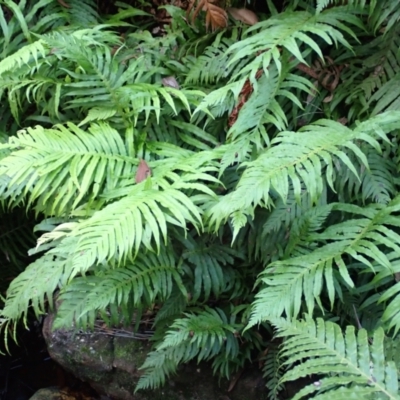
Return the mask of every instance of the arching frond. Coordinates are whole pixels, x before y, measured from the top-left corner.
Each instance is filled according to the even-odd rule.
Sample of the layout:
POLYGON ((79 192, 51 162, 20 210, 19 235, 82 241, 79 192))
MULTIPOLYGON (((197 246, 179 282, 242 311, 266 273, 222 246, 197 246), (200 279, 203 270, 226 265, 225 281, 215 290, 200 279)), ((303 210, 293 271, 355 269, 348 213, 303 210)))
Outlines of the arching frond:
MULTIPOLYGON (((368 162, 365 156, 353 142, 357 140, 370 143, 378 152, 380 148, 377 137, 387 140, 386 133, 394 129, 399 122, 399 112, 388 112, 373 118, 366 122, 362 123, 353 130, 331 121, 321 121, 303 128, 300 132, 282 132, 277 138, 272 141, 272 146, 254 161, 246 163, 247 168, 244 172, 235 191, 228 194, 216 205, 210 210, 210 223, 217 227, 235 212, 240 210, 245 212, 258 205, 271 207, 270 190, 275 190, 286 203, 290 181, 293 186, 296 199, 300 198, 303 185, 310 195, 313 202, 317 201, 324 187, 322 173, 331 187, 333 182, 333 166, 336 158, 341 160, 345 166, 357 176, 357 171, 347 155, 348 151, 354 154, 367 169, 368 162)), ((241 226, 235 226, 236 233, 241 226)))
POLYGON ((350 219, 338 224, 331 225, 323 233, 311 233, 306 241, 324 244, 312 252, 296 257, 271 263, 261 275, 259 279, 265 286, 257 293, 249 326, 284 314, 290 317, 297 317, 304 303, 308 313, 313 314, 315 303, 323 310, 321 296, 325 285, 331 308, 333 307, 336 295, 340 296, 339 285, 353 287, 354 283, 350 276, 345 257, 350 256, 361 263, 367 268, 374 268, 372 262, 376 262, 384 268, 391 270, 391 264, 385 253, 385 248, 390 248, 400 255, 400 248, 397 244, 400 240, 400 235, 390 228, 393 219, 392 215, 400 210, 400 197, 398 197, 386 207, 377 206, 366 209, 354 206, 338 204, 332 207, 336 210, 340 210, 358 215, 359 218, 350 219))
POLYGON ((219 309, 211 309, 207 307, 205 310, 201 311, 197 314, 191 314, 187 313, 184 318, 177 319, 171 326, 162 342, 157 346, 155 351, 151 352, 141 368, 145 370, 135 390, 158 387, 163 383, 168 376, 175 372, 178 364, 184 362, 197 358, 198 363, 202 360, 208 360, 223 351, 227 359, 233 359, 237 356, 239 349, 238 341, 235 336, 235 326, 229 323, 227 317, 223 311, 219 309))
POLYGON ((290 321, 282 319, 273 319, 272 323, 277 328, 277 336, 285 339, 280 356, 287 358, 286 365, 297 363, 285 373, 281 380, 283 382, 295 380, 301 377, 314 376, 316 380, 299 391, 293 398, 295 400, 303 398, 312 399, 352 398, 375 399, 379 398, 392 399, 398 399, 398 371, 393 361, 385 361, 385 348, 384 344, 385 336, 382 328, 377 329, 371 336, 370 343, 367 331, 362 329, 356 333, 353 326, 348 326, 344 335, 337 324, 317 318, 316 322, 310 319, 303 321, 290 321))
POLYGON ((20 49, 12 55, 0 61, 0 76, 6 72, 10 71, 17 67, 20 67, 32 60, 36 61, 39 57, 43 58, 47 55, 47 50, 45 46, 45 42, 42 40, 38 40, 28 45, 27 45, 20 49))
POLYGON ((196 240, 189 235, 183 242, 185 249, 182 255, 183 260, 188 264, 187 274, 190 278, 191 284, 192 301, 196 301, 200 299, 208 300, 211 294, 216 298, 220 296, 229 286, 235 282, 229 282, 227 278, 233 278, 228 272, 229 266, 233 266, 236 260, 244 257, 241 254, 234 250, 217 243, 208 243, 204 240, 198 239, 196 240))
POLYGON ((4 187, 2 194, 13 200, 18 200, 21 193, 28 198, 28 205, 37 202, 36 210, 50 214, 62 214, 75 208, 81 204, 82 200, 89 201, 94 198, 106 188, 111 189, 115 187, 121 176, 132 176, 133 182, 133 167, 138 161, 131 158, 123 140, 117 131, 104 124, 93 125, 87 133, 70 122, 66 127, 61 125, 51 129, 45 129, 41 127, 29 128, 25 131, 20 131, 16 137, 10 138, 9 143, 1 146, 13 150, 8 157, 2 159, 0 163, 1 174, 9 178, 8 186, 4 187))
POLYGON ((60 297, 61 304, 57 311, 57 316, 54 326, 67 327, 75 323, 76 327, 87 328, 91 321, 94 321, 96 316, 99 311, 109 310, 111 319, 116 319, 128 325, 132 322, 133 312, 138 307, 150 307, 156 300, 163 301, 169 297, 175 284, 187 297, 185 289, 182 283, 177 264, 172 255, 167 253, 164 248, 158 255, 147 252, 139 254, 132 264, 128 264, 121 267, 113 268, 108 267, 105 272, 75 279, 62 290, 60 297), (117 315, 113 315, 116 311, 117 315))
POLYGON ((138 254, 141 244, 152 250, 154 240, 156 248, 160 248, 161 240, 167 241, 167 223, 180 227, 185 232, 188 222, 199 229, 202 223, 200 210, 184 193, 172 188, 162 190, 150 189, 144 189, 145 181, 131 190, 129 194, 98 211, 91 217, 77 225, 71 232, 71 236, 78 239, 78 245, 72 250, 74 254, 72 260, 73 268, 72 277, 79 273, 83 273, 96 263, 101 263, 116 257, 121 262, 127 258, 131 253, 138 254))
MULTIPOLYGON (((276 15, 247 29, 244 39, 232 45, 229 49, 230 59, 228 65, 244 58, 251 57, 252 59, 245 67, 241 69, 238 75, 250 74, 251 80, 253 81, 258 70, 262 67, 267 75, 271 62, 274 62, 279 72, 282 70, 281 50, 285 49, 300 62, 306 63, 304 58, 300 49, 299 43, 308 47, 316 52, 321 59, 323 59, 322 51, 318 43, 307 34, 311 32, 321 40, 329 44, 340 44, 345 47, 350 47, 348 42, 337 28, 338 27, 342 28, 345 26, 339 21, 347 19, 353 23, 358 24, 362 23, 353 15, 351 19, 350 14, 333 12, 327 11, 317 15, 313 15, 307 12, 301 11, 276 15)), ((355 35, 349 27, 345 27, 348 33, 355 35)))
POLYGON ((46 300, 53 304, 54 291, 60 286, 66 283, 67 276, 65 273, 69 266, 68 259, 60 256, 56 259, 51 255, 45 255, 36 261, 28 266, 18 277, 13 280, 7 291, 7 300, 5 305, 1 312, 1 316, 8 320, 16 321, 22 319, 25 325, 27 322, 27 314, 29 309, 32 308, 37 316, 44 314, 47 308, 46 300))

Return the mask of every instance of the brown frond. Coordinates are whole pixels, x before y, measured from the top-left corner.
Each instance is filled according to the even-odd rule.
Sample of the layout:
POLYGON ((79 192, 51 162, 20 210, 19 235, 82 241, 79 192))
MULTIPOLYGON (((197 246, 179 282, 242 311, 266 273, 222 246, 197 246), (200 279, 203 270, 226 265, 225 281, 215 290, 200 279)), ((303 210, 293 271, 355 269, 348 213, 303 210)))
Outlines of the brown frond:
POLYGON ((228 16, 225 10, 213 4, 209 3, 207 3, 206 18, 206 28, 208 31, 208 27, 211 26, 211 30, 214 31, 217 29, 226 27, 228 22, 228 16))

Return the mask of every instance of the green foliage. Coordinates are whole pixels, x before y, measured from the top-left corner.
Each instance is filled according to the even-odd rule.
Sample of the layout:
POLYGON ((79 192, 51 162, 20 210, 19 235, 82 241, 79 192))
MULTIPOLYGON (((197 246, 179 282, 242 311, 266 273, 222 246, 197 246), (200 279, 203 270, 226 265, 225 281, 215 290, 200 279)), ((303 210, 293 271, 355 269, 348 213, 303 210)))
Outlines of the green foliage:
POLYGON ((193 27, 185 22, 184 11, 169 4, 164 7, 173 19, 157 37, 157 17, 125 3, 103 4, 89 0, 68 0, 69 8, 54 0, 33 2, 0 0, 0 168, 2 291, 5 297, 0 316, 5 334, 14 333, 19 320, 26 325, 30 315, 43 315, 57 303, 55 325, 91 329, 100 316, 108 325, 144 325, 144 316, 152 316, 155 345, 144 364, 137 390, 158 387, 186 361, 210 361, 215 375, 227 379, 253 361, 261 363, 270 399, 279 399, 286 382, 306 377, 311 381, 294 398, 398 398, 400 303, 400 196, 399 192, 400 72, 400 12, 396 1, 339 0, 287 1, 281 10, 268 0, 270 14, 260 15, 260 22, 250 27, 237 24, 216 32, 206 32, 200 13, 193 27), (146 166, 145 179, 137 170, 146 166))
POLYGON ((398 399, 398 371, 394 361, 385 361, 385 336, 382 328, 378 328, 370 339, 366 330, 361 328, 356 334, 354 326, 348 326, 344 334, 339 325, 319 318, 315 321, 310 319, 303 321, 290 321, 283 319, 275 319, 271 321, 277 330, 277 336, 285 338, 284 345, 281 351, 281 356, 287 359, 284 364, 297 364, 286 372, 281 379, 282 382, 295 380, 308 375, 315 376, 317 380, 298 392, 292 399, 310 398, 310 395, 315 394, 314 399, 343 398, 351 396, 355 393, 364 399, 398 399), (333 395, 332 388, 336 388, 333 395))
MULTIPOLYGON (((175 371, 179 363, 188 361, 196 358, 199 363, 202 360, 210 360, 218 355, 222 355, 224 359, 224 364, 235 363, 236 359, 239 355, 239 344, 235 334, 238 325, 233 321, 229 321, 225 313, 219 309, 211 309, 207 307, 198 314, 186 313, 184 318, 176 319, 166 334, 163 341, 156 347, 155 351, 150 353, 142 368, 146 370, 139 383, 136 390, 156 387, 165 382, 165 378, 175 371)), ((219 358, 215 358, 214 367, 219 358)), ((230 369, 229 373, 236 371, 230 369)), ((223 364, 219 367, 223 369, 223 364)))

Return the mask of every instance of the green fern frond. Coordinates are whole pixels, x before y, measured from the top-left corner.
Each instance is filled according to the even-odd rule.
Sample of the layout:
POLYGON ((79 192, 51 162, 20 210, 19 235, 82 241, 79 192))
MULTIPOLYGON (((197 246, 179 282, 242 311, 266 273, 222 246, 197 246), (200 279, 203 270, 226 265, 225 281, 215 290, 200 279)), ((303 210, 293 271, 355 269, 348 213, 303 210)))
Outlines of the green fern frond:
POLYGON ((307 239, 311 234, 316 232, 322 228, 332 209, 332 204, 324 205, 310 208, 298 218, 294 220, 293 224, 290 230, 290 236, 285 252, 285 256, 297 254, 299 255, 308 253, 313 248, 315 244, 307 239))
MULTIPOLYGON (((24 102, 23 98, 34 92, 34 99, 39 105, 43 99, 51 99, 55 94, 54 105, 55 111, 49 110, 50 116, 59 118, 59 109, 64 113, 72 111, 79 112, 86 111, 91 113, 89 120, 93 120, 93 110, 104 110, 125 127, 137 122, 139 115, 145 114, 145 123, 153 110, 159 122, 161 112, 178 114, 182 109, 191 113, 191 104, 196 105, 205 94, 198 90, 178 89, 170 87, 162 87, 161 83, 151 82, 151 74, 158 77, 161 61, 155 60, 150 50, 139 57, 136 53, 140 45, 135 49, 124 47, 120 37, 99 27, 95 29, 76 30, 71 33, 66 29, 42 37, 43 45, 50 51, 49 55, 53 63, 61 64, 63 68, 55 68, 42 60, 34 65, 27 46, 20 50, 26 59, 16 58, 19 64, 30 61, 29 67, 36 68, 34 76, 29 68, 21 69, 7 75, 7 80, 0 86, 8 90, 9 100, 16 117, 24 102), (115 45, 119 49, 115 53, 115 45)), ((12 68, 12 58, 8 57, 8 69, 12 68)), ((12 57, 18 57, 17 53, 12 57)))
MULTIPOLYGON (((340 197, 342 201, 351 201, 355 196, 359 197, 365 204, 371 201, 379 203, 387 204, 391 199, 395 193, 394 177, 396 168, 394 163, 386 156, 389 153, 379 154, 376 150, 362 144, 361 148, 367 158, 369 169, 363 165, 355 166, 361 172, 358 180, 350 170, 344 170, 343 164, 337 164, 337 169, 340 176, 340 180, 336 180, 336 188, 337 192, 341 193, 340 197)), ((358 163, 353 157, 353 162, 358 163)))
MULTIPOLYGON (((335 159, 341 160, 346 167, 357 176, 359 176, 347 153, 353 153, 367 169, 368 160, 355 144, 356 140, 369 143, 379 152, 380 147, 376 137, 388 140, 385 132, 389 132, 399 126, 399 112, 388 112, 373 118, 361 124, 353 130, 332 121, 323 120, 303 128, 300 132, 282 132, 272 143, 271 147, 254 161, 241 164, 247 166, 235 190, 227 195, 210 210, 210 225, 218 227, 231 215, 236 211, 251 209, 258 205, 271 206, 270 190, 275 190, 285 203, 289 192, 289 182, 293 185, 295 197, 299 201, 303 186, 307 190, 313 202, 318 201, 324 187, 323 173, 328 184, 333 188, 333 171, 335 159)), ((235 235, 240 227, 235 226, 235 235)))
POLYGON ((158 121, 160 117, 161 107, 160 97, 164 99, 167 104, 171 107, 175 115, 178 113, 175 104, 174 97, 180 100, 184 108, 190 113, 191 109, 187 96, 194 95, 203 96, 204 94, 199 91, 192 91, 180 90, 169 87, 163 87, 146 83, 136 83, 127 85, 117 91, 116 94, 121 101, 130 104, 132 108, 135 119, 139 113, 144 111, 146 115, 146 122, 150 114, 150 110, 154 110, 158 121))
POLYGON ((97 196, 105 188, 113 189, 121 176, 133 176, 133 166, 138 162, 127 155, 128 151, 125 144, 117 131, 104 124, 93 125, 87 133, 70 122, 66 127, 59 125, 53 129, 45 129, 41 127, 29 128, 25 131, 20 131, 17 136, 10 138, 9 143, 1 146, 13 150, 11 154, 0 161, 1 174, 10 179, 7 187, 2 189, 4 194, 11 199, 16 199, 21 191, 29 200, 28 205, 38 202, 36 210, 51 214, 61 215, 68 210, 74 209, 84 200, 89 201, 97 196))
MULTIPOLYGON (((237 101, 241 90, 246 81, 246 77, 238 81, 230 83, 218 89, 213 91, 205 96, 194 112, 194 115, 201 111, 210 113, 209 108, 211 109, 217 106, 221 106, 221 108, 217 108, 218 112, 216 115, 217 117, 221 115, 229 109, 233 108, 233 100, 237 101)), ((215 115, 209 114, 213 117, 215 115)))
MULTIPOLYGON (((385 308, 382 318, 383 321, 388 324, 389 328, 393 328, 396 335, 400 328, 400 292, 400 282, 391 285, 379 298, 379 303, 388 303, 385 308)), ((393 282, 393 278, 391 275, 390 277, 391 282, 393 282)), ((397 276, 400 272, 400 271, 397 271, 397 276)), ((382 277, 379 278, 382 279, 382 277)))
POLYGON ((129 194, 97 211, 93 216, 77 225, 71 233, 71 237, 78 239, 78 245, 73 250, 74 254, 72 258, 73 268, 72 277, 79 273, 83 273, 96 263, 100 263, 116 257, 121 261, 126 260, 126 257, 132 253, 137 254, 142 244, 152 250, 153 239, 158 250, 162 240, 167 241, 167 223, 180 227, 185 232, 188 222, 198 229, 202 224, 200 210, 187 195, 171 187, 163 190, 149 189, 144 189, 145 182, 132 188, 129 194))
MULTIPOLYGON (((217 82, 223 79, 228 79, 235 65, 227 66, 227 60, 225 56, 225 53, 229 46, 233 43, 234 39, 221 38, 219 34, 215 41, 209 46, 206 49, 199 57, 194 59, 190 66, 189 71, 185 80, 185 85, 192 84, 200 84, 198 83, 210 84, 217 82)), ((233 28, 232 36, 235 37, 237 34, 237 29, 233 28)))
POLYGON ((372 112, 372 115, 376 115, 386 110, 398 110, 400 106, 400 92, 399 88, 400 84, 400 72, 391 79, 386 83, 377 91, 373 95, 370 100, 371 103, 376 102, 376 104, 372 112))
POLYGON ((86 329, 90 320, 100 311, 109 309, 111 314, 114 308, 117 312, 117 319, 125 319, 125 325, 131 323, 133 317, 132 311, 138 307, 151 306, 156 300, 163 301, 169 297, 174 285, 179 288, 184 297, 187 297, 176 263, 171 254, 164 250, 156 255, 149 252, 140 253, 132 265, 128 263, 122 267, 107 269, 105 272, 75 279, 62 290, 60 297, 61 304, 57 311, 55 326, 66 327, 73 325, 86 329))
POLYGON ((286 365, 296 364, 284 374, 281 382, 293 381, 302 377, 311 376, 315 377, 315 382, 302 389, 294 396, 293 400, 304 398, 311 399, 337 399, 353 398, 374 399, 381 398, 399 400, 398 373, 395 362, 385 360, 384 342, 385 338, 383 329, 379 328, 373 333, 369 343, 367 331, 363 329, 359 330, 356 335, 354 326, 348 326, 344 335, 338 325, 318 318, 316 322, 310 319, 292 322, 282 319, 275 319, 271 321, 277 330, 277 336, 285 339, 280 356, 287 358, 286 365))
POLYGON ((335 294, 340 296, 338 285, 353 287, 354 283, 349 274, 345 255, 349 255, 366 267, 373 269, 373 260, 384 268, 391 270, 391 264, 384 251, 387 247, 392 249, 400 255, 400 247, 396 244, 400 242, 400 237, 391 227, 394 213, 400 211, 400 197, 396 197, 386 208, 379 205, 365 209, 353 205, 333 204, 333 210, 339 210, 359 215, 359 219, 350 219, 342 223, 331 225, 321 233, 313 233, 305 240, 314 244, 319 243, 324 245, 312 252, 304 255, 271 263, 259 278, 266 286, 257 293, 249 326, 284 314, 295 317, 299 315, 304 300, 308 313, 312 314, 316 302, 323 311, 321 300, 324 281, 331 308, 334 304, 335 294))
POLYGON ((192 301, 196 302, 200 298, 204 301, 208 300, 211 294, 216 297, 220 296, 232 282, 228 282, 225 278, 225 273, 238 259, 243 258, 242 254, 234 250, 220 244, 214 243, 208 243, 204 240, 197 238, 196 240, 189 235, 185 240, 181 241, 186 248, 182 254, 182 258, 189 264, 187 274, 193 287, 191 291, 192 295, 192 301))
POLYGON ((38 62, 39 58, 45 58, 47 54, 48 50, 44 40, 41 39, 23 47, 17 51, 13 54, 0 61, 0 76, 7 72, 20 67, 33 61, 38 62))
POLYGON ((370 13, 372 13, 374 9, 375 3, 376 2, 371 2, 371 4, 367 4, 367 0, 317 0, 316 10, 317 14, 324 10, 328 5, 335 4, 339 6, 344 5, 354 7, 358 7, 361 9, 370 8, 370 13))
POLYGON ((395 187, 393 178, 395 169, 394 163, 383 155, 378 154, 376 151, 368 151, 367 154, 369 169, 364 169, 364 172, 359 176, 362 181, 362 195, 364 202, 368 199, 378 203, 387 204, 395 193, 395 187))
MULTIPOLYGON (((251 141, 255 130, 262 130, 266 123, 274 124, 279 131, 284 130, 287 126, 287 118, 281 106, 282 102, 278 102, 277 98, 285 98, 293 102, 295 106, 302 108, 300 101, 287 89, 295 87, 310 94, 313 85, 306 79, 282 72, 279 76, 277 68, 270 67, 268 75, 263 74, 261 78, 257 81, 257 88, 251 95, 241 109, 236 121, 230 129, 227 136, 233 141, 242 135, 249 136, 251 141)), ((265 147, 265 142, 269 143, 268 136, 265 131, 264 136, 268 138, 259 144, 259 148, 265 147)))
POLYGON ((263 364, 263 376, 266 380, 266 386, 268 390, 268 398, 272 400, 279 400, 279 393, 284 389, 284 385, 280 381, 283 374, 283 370, 282 361, 280 357, 278 345, 270 343, 266 350, 267 352, 266 356, 262 358, 263 364))
MULTIPOLYGON (((228 51, 230 58, 228 65, 242 59, 249 57, 253 59, 243 68, 236 74, 241 76, 250 74, 250 81, 255 82, 255 75, 260 68, 263 68, 266 74, 272 61, 274 62, 280 74, 282 67, 280 48, 284 48, 301 63, 307 63, 299 46, 299 42, 315 51, 322 60, 324 58, 320 47, 316 41, 306 34, 311 32, 317 37, 328 44, 339 43, 343 46, 349 48, 351 47, 340 31, 335 26, 344 27, 337 19, 344 16, 338 15, 330 15, 326 18, 323 13, 317 15, 313 15, 307 12, 299 11, 297 12, 286 12, 272 17, 249 28, 245 34, 245 38, 231 46, 228 51)), ((348 27, 347 31, 355 35, 348 27)))
POLYGON ((182 316, 183 312, 186 308, 188 299, 183 296, 182 290, 179 290, 176 286, 172 290, 171 294, 168 298, 162 305, 160 309, 157 313, 154 323, 156 327, 161 326, 163 327, 163 325, 166 321, 170 321, 172 317, 178 317, 182 316))
POLYGON ((63 14, 65 14, 68 22, 75 25, 84 27, 88 27, 97 23, 100 21, 100 18, 97 10, 98 6, 97 2, 93 0, 69 0, 68 2, 69 8, 63 8, 63 14))
POLYGON ((384 0, 377 2, 372 2, 373 8, 370 13, 370 19, 369 23, 373 28, 375 32, 384 25, 385 30, 385 34, 394 28, 395 30, 398 21, 400 17, 400 12, 396 4, 389 0, 384 0))
POLYGON ((139 381, 135 389, 135 392, 143 389, 154 389, 165 384, 166 378, 175 373, 180 361, 191 355, 195 355, 197 352, 195 346, 184 342, 181 345, 168 348, 161 351, 153 351, 148 354, 146 360, 141 369, 146 369, 141 376, 139 381))
POLYGON ((67 258, 59 256, 56 260, 53 255, 49 254, 43 256, 30 265, 12 281, 7 291, 7 295, 5 305, 1 312, 2 317, 14 321, 22 319, 25 325, 27 324, 27 314, 29 309, 32 308, 36 315, 39 316, 45 313, 47 309, 46 300, 52 305, 55 290, 66 283, 68 274, 65 274, 69 267, 69 262, 67 258))
POLYGON ((198 362, 209 359, 223 351, 227 358, 233 359, 237 356, 239 349, 237 340, 235 336, 235 326, 229 323, 225 314, 221 309, 211 309, 207 307, 205 310, 201 311, 197 314, 185 314, 185 318, 176 319, 166 334, 162 342, 158 344, 155 351, 151 352, 141 368, 145 370, 144 374, 140 379, 136 387, 135 391, 142 389, 158 387, 164 383, 166 377, 175 372, 178 364, 183 363, 196 358, 198 362))

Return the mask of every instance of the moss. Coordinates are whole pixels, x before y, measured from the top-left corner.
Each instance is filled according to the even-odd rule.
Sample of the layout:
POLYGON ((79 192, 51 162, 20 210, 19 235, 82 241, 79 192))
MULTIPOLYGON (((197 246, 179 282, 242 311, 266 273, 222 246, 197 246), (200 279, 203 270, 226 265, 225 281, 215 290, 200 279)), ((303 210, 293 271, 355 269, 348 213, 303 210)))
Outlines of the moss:
POLYGON ((123 370, 138 377, 142 374, 138 369, 144 362, 149 351, 151 346, 147 343, 140 341, 132 339, 124 338, 114 338, 114 366, 123 370))

